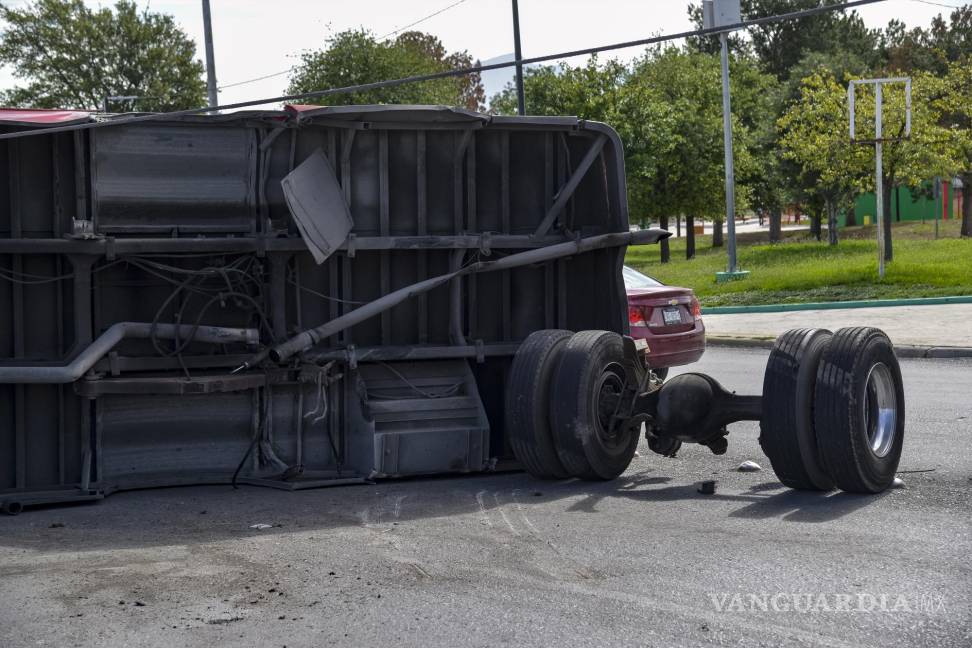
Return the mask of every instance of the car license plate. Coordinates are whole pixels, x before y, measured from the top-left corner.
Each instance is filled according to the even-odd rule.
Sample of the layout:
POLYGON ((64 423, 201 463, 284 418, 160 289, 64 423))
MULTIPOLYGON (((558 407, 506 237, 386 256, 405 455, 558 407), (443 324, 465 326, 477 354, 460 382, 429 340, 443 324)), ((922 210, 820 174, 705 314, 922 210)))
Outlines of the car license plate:
POLYGON ((674 308, 665 308, 663 311, 663 319, 665 325, 670 325, 681 324, 682 321, 680 309, 676 307, 674 308))

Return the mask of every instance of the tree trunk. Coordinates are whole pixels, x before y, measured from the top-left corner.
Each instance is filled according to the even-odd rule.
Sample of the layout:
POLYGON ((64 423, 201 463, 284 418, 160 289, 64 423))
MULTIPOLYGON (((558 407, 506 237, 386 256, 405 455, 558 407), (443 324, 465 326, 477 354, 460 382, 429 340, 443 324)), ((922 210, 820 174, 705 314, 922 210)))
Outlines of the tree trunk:
POLYGON ((693 259, 695 255, 695 243, 694 220, 694 216, 690 215, 687 215, 685 220, 686 234, 686 259, 693 259))
POLYGON ((774 243, 781 241, 781 226, 782 214, 780 208, 774 208, 769 213, 769 242, 774 243))
POLYGON ((828 241, 830 245, 837 245, 838 241, 838 218, 836 206, 832 202, 828 202, 827 206, 828 216, 828 241))
POLYGON ((972 173, 968 173, 961 176, 963 182, 962 199, 962 215, 961 236, 966 237, 972 237, 972 173))
POLYGON ((679 238, 681 237, 681 216, 680 214, 676 216, 676 237, 679 238))
POLYGON ((889 261, 893 260, 892 227, 891 201, 893 185, 893 178, 888 177, 885 181, 884 188, 883 223, 884 221, 884 253, 885 261, 889 261))
POLYGON ((822 218, 820 212, 815 209, 810 215, 811 220, 810 227, 810 233, 818 242, 821 241, 822 229, 822 223, 821 225, 822 218))
POLYGON ((724 243, 723 230, 723 219, 714 219, 713 222, 712 247, 722 247, 724 243))
POLYGON ((901 222, 900 203, 900 188, 896 188, 894 191, 895 201, 895 218, 896 222, 901 222))
MULTIPOLYGON (((670 249, 669 240, 666 238, 660 241, 660 257, 661 263, 668 263, 670 260, 670 249)), ((667 230, 669 225, 669 217, 666 215, 661 215, 659 221, 661 229, 667 230)))
POLYGON ((856 226, 856 204, 850 207, 847 212, 846 221, 846 226, 856 226))

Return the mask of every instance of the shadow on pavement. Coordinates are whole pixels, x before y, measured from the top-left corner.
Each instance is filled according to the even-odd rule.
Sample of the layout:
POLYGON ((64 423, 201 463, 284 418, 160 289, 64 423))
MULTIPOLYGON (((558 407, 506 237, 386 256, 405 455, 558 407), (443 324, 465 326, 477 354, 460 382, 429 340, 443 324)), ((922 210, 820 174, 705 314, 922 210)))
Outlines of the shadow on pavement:
POLYGON ((877 502, 885 496, 887 492, 877 495, 869 495, 841 492, 814 492, 786 490, 758 500, 731 513, 730 517, 757 519, 775 518, 780 517, 786 521, 817 523, 835 520, 877 502))
POLYGON ((609 497, 624 497, 646 502, 668 502, 686 500, 710 500, 724 502, 741 502, 747 505, 728 513, 731 518, 764 519, 779 518, 785 521, 811 523, 832 521, 875 503, 887 494, 867 495, 839 492, 809 492, 786 489, 778 482, 767 482, 755 485, 742 493, 717 492, 711 495, 700 494, 695 483, 691 484, 645 489, 639 486, 669 482, 671 478, 665 477, 622 479, 607 484, 610 488, 595 488, 582 499, 568 507, 567 511, 594 513, 598 503, 609 497), (770 494, 765 491, 781 491, 770 494))
POLYGON ((579 481, 541 482, 523 473, 422 478, 291 492, 251 487, 195 486, 124 492, 96 503, 30 510, 17 517, 0 517, 0 546, 59 552, 207 543, 235 538, 243 540, 260 535, 370 527, 424 519, 465 516, 460 524, 479 524, 478 516, 490 509, 505 506, 526 507, 569 499, 565 513, 599 514, 598 504, 618 497, 649 504, 691 500, 716 503, 737 502, 745 505, 728 513, 728 517, 756 519, 778 518, 793 522, 824 522, 837 519, 878 501, 881 497, 835 493, 809 493, 786 490, 776 481, 758 484, 741 492, 723 487, 713 496, 697 493, 697 483, 668 485, 674 478, 640 471, 607 483, 579 481))

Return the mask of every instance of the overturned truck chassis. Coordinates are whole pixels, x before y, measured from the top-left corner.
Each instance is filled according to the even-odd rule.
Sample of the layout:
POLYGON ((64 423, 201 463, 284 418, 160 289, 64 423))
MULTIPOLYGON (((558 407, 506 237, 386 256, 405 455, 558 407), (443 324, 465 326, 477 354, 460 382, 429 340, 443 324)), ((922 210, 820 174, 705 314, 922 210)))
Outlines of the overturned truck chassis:
MULTIPOLYGON (((523 445, 525 419, 512 415, 511 368, 524 340, 556 331, 608 331, 620 354, 614 381, 598 382, 611 410, 601 431, 613 445, 623 435, 620 463, 645 422, 651 448, 672 455, 681 441, 694 441, 723 452, 727 422, 764 417, 760 397, 734 397, 706 376, 682 377, 662 386, 627 333, 626 299, 620 271, 627 245, 656 242, 670 234, 657 230, 629 232, 621 145, 610 127, 571 118, 502 118, 436 107, 359 106, 265 111, 132 124, 0 141, 0 167, 9 181, 0 185, 0 414, 0 505, 9 513, 29 504, 96 499, 118 489, 197 483, 244 483, 294 489, 404 475, 482 471, 532 460, 523 445)), ((37 125, 0 122, 0 131, 23 130, 37 125)), ((575 476, 611 477, 610 469, 575 476)))

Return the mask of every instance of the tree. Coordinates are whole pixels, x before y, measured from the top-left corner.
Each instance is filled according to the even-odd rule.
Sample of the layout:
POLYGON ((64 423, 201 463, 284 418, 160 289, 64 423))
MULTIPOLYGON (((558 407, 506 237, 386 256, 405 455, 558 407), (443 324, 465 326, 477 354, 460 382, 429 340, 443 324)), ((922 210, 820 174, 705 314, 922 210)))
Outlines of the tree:
POLYGON ((0 94, 0 104, 22 107, 101 109, 107 96, 137 96, 132 109, 144 111, 162 111, 194 108, 205 105, 204 67, 196 57, 195 43, 175 23, 171 16, 139 9, 132 0, 120 0, 111 8, 88 9, 82 0, 39 0, 19 10, 0 5, 0 17, 6 24, 0 43, 0 63, 11 66, 15 75, 27 83, 0 94))
POLYGON ((767 217, 769 222, 769 242, 780 242, 782 226, 782 214, 784 207, 789 201, 791 193, 789 179, 794 174, 788 167, 788 161, 782 156, 779 140, 779 133, 773 116, 782 113, 783 89, 779 84, 769 84, 758 97, 763 118, 753 125, 753 158, 755 162, 749 174, 739 177, 739 181, 749 187, 751 191, 750 204, 760 218, 767 217))
MULTIPOLYGON (((916 187, 932 176, 952 176, 961 168, 959 157, 960 132, 943 126, 943 117, 938 99, 947 95, 943 80, 928 73, 917 71, 912 74, 912 132, 910 138, 884 145, 883 164, 884 209, 882 216, 885 227, 885 259, 891 260, 893 255, 891 223, 892 193, 899 186, 916 187)), ((883 129, 886 137, 902 137, 905 126, 905 93, 902 84, 885 87, 883 129)), ((873 92, 863 92, 857 103, 861 116, 862 127, 869 127, 872 134, 875 110, 873 92)), ((872 173, 868 178, 868 190, 874 190, 872 173)), ((900 76, 899 72, 891 70, 890 74, 900 76)))
POLYGON ((972 55, 972 4, 954 9, 947 22, 940 13, 934 18, 929 28, 916 27, 910 30, 900 21, 892 20, 882 35, 880 41, 880 50, 886 69, 905 71, 922 70, 944 77, 949 71, 950 64, 964 60, 972 55))
MULTIPOLYGON (((303 52, 300 63, 291 76, 287 94, 296 94, 318 90, 370 83, 473 66, 474 62, 467 52, 448 53, 437 37, 417 31, 405 32, 393 40, 378 41, 368 30, 348 30, 337 34, 327 40, 326 47, 320 50, 303 52)), ((387 104, 437 104, 460 107, 472 110, 483 110, 485 95, 479 73, 407 84, 360 92, 327 96, 307 101, 324 105, 387 104)))
MULTIPOLYGON (((616 124, 627 149, 630 205, 641 212, 659 218, 677 214, 686 215, 687 239, 686 255, 690 258, 694 253, 693 225, 696 217, 712 219, 714 224, 713 246, 721 245, 720 234, 725 205, 723 134, 720 67, 717 57, 671 48, 650 50, 635 62, 622 90, 616 124)), ((750 145, 752 124, 757 118, 752 112, 751 66, 747 71, 745 62, 736 61, 731 76, 733 94, 738 100, 733 109, 734 162, 740 177, 746 177, 753 165, 750 145)), ((736 194, 738 208, 741 212, 748 198, 748 187, 739 183, 736 194)))
POLYGON ((819 241, 820 235, 819 215, 822 207, 828 215, 830 244, 836 244, 836 210, 849 206, 859 193, 867 175, 868 157, 865 148, 851 143, 843 125, 849 122, 845 91, 834 76, 827 72, 814 74, 803 80, 799 100, 792 103, 779 121, 781 136, 780 141, 785 157, 799 164, 807 209, 816 215, 812 228, 819 241))
POLYGON ((972 55, 964 60, 952 63, 943 82, 943 92, 935 104, 942 116, 941 124, 953 137, 958 160, 959 175, 963 183, 963 206, 961 236, 972 236, 972 55))
MULTIPOLYGON (((651 87, 635 75, 619 90, 612 121, 616 126, 625 145, 625 162, 630 210, 644 220, 658 220, 661 229, 669 229, 669 218, 674 214, 678 219, 683 211, 684 181, 684 170, 679 163, 679 150, 685 143, 679 127, 678 107, 662 99, 659 87, 651 87)), ((690 219, 687 225, 687 259, 694 256, 694 233, 690 219)), ((661 261, 666 264, 670 259, 670 249, 668 240, 662 240, 660 253, 661 261)))
MULTIPOLYGON (((874 156, 872 147, 850 143, 847 131, 846 85, 825 71, 810 76, 802 83, 800 99, 789 105, 779 124, 783 134, 781 141, 786 157, 799 164, 808 196, 808 211, 825 209, 833 221, 836 209, 846 205, 861 190, 874 190, 874 156)), ((885 144, 883 165, 885 242, 885 258, 891 261, 891 193, 896 186, 916 186, 932 175, 949 176, 959 165, 956 133, 942 126, 939 102, 944 93, 943 81, 924 72, 913 75, 912 132, 910 139, 885 144)), ((904 132, 904 93, 902 85, 884 87, 883 133, 889 138, 902 137, 904 132)), ((873 91, 860 90, 857 97, 856 106, 859 137, 872 138, 875 110, 873 91)))
MULTIPOLYGON (((855 11, 830 11, 798 19, 762 24, 748 28, 749 43, 744 45, 740 38, 736 40, 736 47, 749 47, 760 63, 764 70, 782 80, 788 79, 794 66, 809 52, 852 52, 856 57, 875 63, 878 32, 868 29, 855 11)), ((744 20, 767 17, 824 6, 841 4, 843 0, 741 0, 741 12, 744 20)), ((718 44, 714 37, 690 39, 690 44, 704 51, 718 52, 718 44)), ((689 15, 698 28, 702 25, 700 5, 690 4, 689 15)))
MULTIPOLYGON (((616 127, 624 145, 629 205, 632 220, 643 222, 655 219, 666 229, 671 217, 687 216, 687 258, 694 256, 694 219, 711 217, 717 224, 715 231, 721 234, 721 220, 724 215, 724 168, 719 59, 715 57, 673 48, 654 48, 635 60, 630 70, 613 60, 601 65, 593 56, 584 66, 575 67, 565 64, 528 69, 524 83, 530 113, 546 115, 575 115, 582 118, 604 121, 616 127)), ((749 142, 754 125, 762 119, 760 94, 767 89, 768 76, 760 74, 750 60, 733 61, 734 124, 735 160, 741 176, 755 176, 749 142)), ((511 84, 490 101, 495 112, 511 114, 516 110, 515 90, 511 84)), ((740 183, 737 198, 741 209, 749 195, 746 186, 740 183)), ((662 243, 662 261, 670 258, 666 242, 662 243)), ((722 244, 716 235, 714 245, 722 244)))
MULTIPOLYGON (((601 65, 595 54, 582 66, 574 67, 562 62, 556 65, 527 68, 524 72, 524 87, 529 115, 570 115, 592 120, 608 121, 615 110, 619 91, 627 75, 625 66, 613 59, 601 65)), ((512 82, 490 100, 491 111, 498 114, 517 114, 517 100, 515 87, 512 82)))

